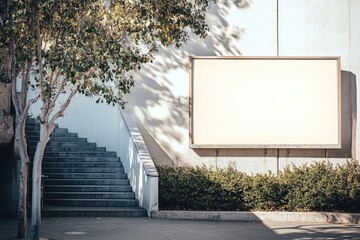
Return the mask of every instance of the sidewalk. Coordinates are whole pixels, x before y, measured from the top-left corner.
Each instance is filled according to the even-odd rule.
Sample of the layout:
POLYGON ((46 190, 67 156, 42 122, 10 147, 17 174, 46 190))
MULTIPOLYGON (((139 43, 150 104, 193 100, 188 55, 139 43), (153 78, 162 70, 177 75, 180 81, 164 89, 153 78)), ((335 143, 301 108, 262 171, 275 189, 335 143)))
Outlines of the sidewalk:
MULTIPOLYGON (((182 220, 157 219, 147 218, 43 218, 41 232, 42 239, 55 240, 71 239, 102 240, 192 240, 253 240, 265 239, 267 240, 290 239, 360 239, 360 225, 320 224, 279 223, 271 222, 264 223, 258 222, 204 221, 182 220)), ((17 228, 17 222, 15 218, 8 219, 0 218, 0 239, 15 239, 17 228)))

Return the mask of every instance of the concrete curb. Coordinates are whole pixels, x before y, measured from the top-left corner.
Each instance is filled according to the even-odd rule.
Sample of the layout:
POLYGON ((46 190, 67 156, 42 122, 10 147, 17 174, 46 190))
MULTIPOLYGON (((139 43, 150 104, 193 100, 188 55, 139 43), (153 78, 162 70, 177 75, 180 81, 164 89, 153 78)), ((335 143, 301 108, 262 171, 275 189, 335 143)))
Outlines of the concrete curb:
POLYGON ((360 214, 346 213, 317 212, 232 212, 210 211, 155 211, 157 212, 152 212, 151 217, 155 218, 168 219, 197 220, 209 220, 232 221, 257 222, 285 222, 320 223, 354 224, 360 224, 360 214))

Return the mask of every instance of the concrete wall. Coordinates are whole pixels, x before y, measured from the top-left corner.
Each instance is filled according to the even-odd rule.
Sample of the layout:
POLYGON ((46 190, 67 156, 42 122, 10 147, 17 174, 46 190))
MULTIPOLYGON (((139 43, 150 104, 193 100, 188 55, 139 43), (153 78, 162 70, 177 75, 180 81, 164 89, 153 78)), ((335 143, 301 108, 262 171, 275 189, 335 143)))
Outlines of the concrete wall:
MULTIPOLYGON (((133 117, 137 123, 152 158, 158 164, 182 165, 187 164, 225 167, 230 164, 247 173, 270 171, 275 172, 290 163, 299 164, 315 160, 317 161, 327 159, 334 162, 341 163, 350 158, 355 158, 360 154, 357 112, 359 90, 357 83, 360 73, 360 0, 353 0, 220 0, 218 4, 211 8, 208 17, 210 32, 206 40, 192 36, 189 42, 179 49, 162 49, 153 63, 145 66, 135 77, 135 87, 127 98, 128 103, 124 112, 133 117), (197 56, 234 56, 238 55, 253 56, 340 56, 342 61, 342 117, 342 148, 338 150, 316 149, 311 150, 297 149, 206 149, 193 150, 189 148, 189 112, 188 107, 189 87, 188 64, 190 55, 197 56)), ((73 131, 112 150, 118 149, 119 121, 112 107, 94 104, 94 100, 77 97, 63 119, 58 122, 73 131), (102 119, 112 119, 104 124, 102 119)))
POLYGON ((352 157, 356 159, 360 148, 357 142, 358 135, 357 110, 358 92, 357 79, 360 75, 360 55, 354 55, 360 51, 360 20, 359 16, 360 10, 360 2, 355 0, 349 0, 345 1, 339 0, 324 1, 322 0, 308 1, 280 0, 279 5, 279 55, 283 56, 288 55, 305 55, 309 56, 314 55, 337 56, 341 56, 342 78, 342 136, 343 146, 341 151, 327 151, 327 157, 336 159, 352 157))
POLYGON ((136 77, 136 85, 128 99, 127 112, 135 116, 140 126, 141 131, 151 155, 157 164, 184 164, 218 166, 234 165, 240 170, 250 173, 270 170, 274 172, 290 163, 301 164, 308 161, 329 159, 334 162, 340 163, 352 157, 356 158, 360 150, 356 143, 359 136, 357 130, 357 101, 358 89, 356 81, 360 74, 360 0, 253 0, 240 4, 236 1, 221 1, 210 9, 208 20, 211 29, 208 37, 202 41, 195 37, 179 50, 173 49, 163 49, 154 63, 145 67, 136 77), (317 150, 267 149, 209 149, 193 150, 189 148, 188 129, 188 59, 189 55, 202 56, 232 56, 236 55, 257 56, 340 56, 342 63, 342 140, 343 144, 341 150, 329 150, 323 149, 317 150))

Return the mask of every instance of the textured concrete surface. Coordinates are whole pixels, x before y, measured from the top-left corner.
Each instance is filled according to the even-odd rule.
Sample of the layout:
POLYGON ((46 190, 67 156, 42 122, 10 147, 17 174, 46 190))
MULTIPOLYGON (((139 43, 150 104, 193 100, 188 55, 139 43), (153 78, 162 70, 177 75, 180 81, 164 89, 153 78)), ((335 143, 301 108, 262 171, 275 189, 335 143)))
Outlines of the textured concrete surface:
MULTIPOLYGON (((44 218, 42 222, 41 235, 42 239, 61 240, 65 239, 110 240, 126 239, 127 240, 185 240, 195 240, 236 239, 241 240, 264 239, 268 240, 289 239, 360 239, 360 225, 310 224, 278 223, 242 222, 204 221, 152 219, 148 218, 44 218)), ((0 219, 0 239, 14 239, 16 235, 16 219, 0 219)))
POLYGON ((0 143, 10 143, 12 139, 14 134, 14 130, 13 125, 14 119, 12 115, 4 115, 0 113, 0 143))
POLYGON ((9 114, 11 109, 10 110, 11 102, 11 86, 10 84, 6 84, 0 83, 0 143, 10 143, 14 133, 13 127, 13 123, 14 119, 12 115, 9 114))
POLYGON ((11 86, 10 84, 6 84, 0 83, 0 110, 4 110, 7 114, 8 113, 10 112, 11 100, 11 86))
POLYGON ((151 215, 155 218, 174 219, 193 220, 211 220, 234 221, 257 222, 290 222, 313 223, 326 223, 349 224, 360 224, 360 214, 344 213, 318 212, 231 212, 209 211, 159 211, 154 213, 151 215))

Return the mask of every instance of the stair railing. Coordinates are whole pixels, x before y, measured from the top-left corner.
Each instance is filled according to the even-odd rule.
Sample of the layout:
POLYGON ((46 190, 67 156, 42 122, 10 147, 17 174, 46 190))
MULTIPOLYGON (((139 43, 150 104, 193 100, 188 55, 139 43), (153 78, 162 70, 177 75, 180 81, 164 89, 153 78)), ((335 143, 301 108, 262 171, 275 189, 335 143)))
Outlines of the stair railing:
POLYGON ((139 201, 139 205, 147 210, 148 216, 151 216, 153 212, 158 211, 158 173, 139 130, 134 122, 127 114, 120 110, 122 118, 120 121, 120 142, 121 148, 120 155, 125 171, 128 175, 129 180, 136 197, 139 201))

